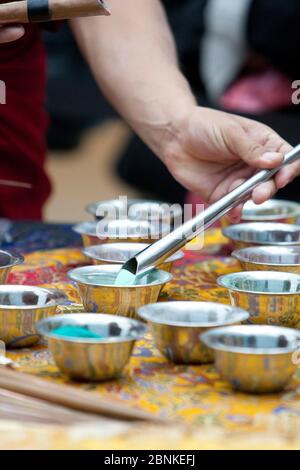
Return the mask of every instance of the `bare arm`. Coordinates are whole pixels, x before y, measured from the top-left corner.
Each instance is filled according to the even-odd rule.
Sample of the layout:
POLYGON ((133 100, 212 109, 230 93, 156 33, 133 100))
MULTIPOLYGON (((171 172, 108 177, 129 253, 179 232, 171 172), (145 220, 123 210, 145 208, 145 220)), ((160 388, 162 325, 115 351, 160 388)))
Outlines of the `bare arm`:
POLYGON ((108 18, 101 18, 77 19, 72 22, 74 30, 82 50, 91 66, 97 80, 105 94, 121 114, 151 147, 156 153, 160 154, 161 132, 165 132, 173 118, 174 114, 182 115, 186 108, 196 104, 188 83, 179 70, 174 42, 168 26, 164 11, 158 0, 111 0, 112 17, 108 18))

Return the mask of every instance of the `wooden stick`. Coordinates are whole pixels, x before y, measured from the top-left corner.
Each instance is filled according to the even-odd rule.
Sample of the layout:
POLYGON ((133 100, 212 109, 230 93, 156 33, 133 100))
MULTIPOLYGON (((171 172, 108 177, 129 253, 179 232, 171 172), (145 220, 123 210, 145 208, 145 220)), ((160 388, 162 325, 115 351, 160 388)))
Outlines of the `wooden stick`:
MULTIPOLYGON (((50 17, 44 21, 55 20, 60 20, 69 19, 77 17, 100 16, 109 16, 110 14, 109 10, 103 0, 48 0, 49 12, 50 17)), ((0 4, 0 23, 26 23, 30 22, 28 15, 28 5, 26 0, 21 0, 0 4)))
POLYGON ((32 397, 80 411, 126 420, 132 420, 152 422, 159 424, 166 424, 167 420, 163 420, 160 418, 122 403, 117 403, 99 396, 96 392, 89 391, 89 392, 67 385, 54 383, 43 379, 9 369, 4 367, 0 367, 0 387, 13 392, 20 393, 27 396, 32 397))
POLYGON ((57 424, 64 425, 80 423, 99 423, 99 417, 95 415, 84 413, 66 408, 61 406, 46 402, 42 400, 26 396, 0 388, 0 418, 7 419, 13 419, 42 422, 46 424, 57 424))

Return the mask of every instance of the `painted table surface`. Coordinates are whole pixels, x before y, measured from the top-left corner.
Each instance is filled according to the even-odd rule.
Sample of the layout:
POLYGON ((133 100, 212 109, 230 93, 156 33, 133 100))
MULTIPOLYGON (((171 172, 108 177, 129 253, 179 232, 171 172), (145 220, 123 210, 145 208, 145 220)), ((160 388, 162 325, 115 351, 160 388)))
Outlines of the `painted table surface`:
MULTIPOLYGON (((43 438, 35 425, 0 421, 1 437, 0 448, 150 448, 258 448, 300 448, 300 370, 287 390, 278 395, 256 396, 234 392, 229 385, 221 381, 213 365, 197 366, 177 366, 169 363, 158 353, 149 335, 136 344, 133 355, 121 379, 101 384, 74 384, 74 386, 96 391, 103 396, 128 404, 161 416, 178 420, 178 425, 164 433, 163 444, 156 427, 140 424, 110 423, 111 432, 103 431, 103 425, 68 428, 46 426, 43 438), (139 432, 139 428, 147 428, 147 433, 139 432)), ((173 271, 174 279, 164 289, 160 300, 196 300, 229 303, 227 292, 216 285, 216 278, 222 274, 239 270, 238 263, 229 257, 230 248, 218 230, 212 230, 206 235, 205 250, 186 251, 185 259, 177 264, 173 271)), ((68 295, 71 302, 80 302, 76 288, 66 277, 66 273, 70 268, 87 263, 78 246, 78 239, 72 236, 68 227, 50 227, 49 238, 45 235, 48 227, 41 226, 43 245, 52 249, 31 252, 25 256, 25 264, 14 269, 9 278, 10 283, 37 285, 60 288, 68 295), (55 233, 59 234, 58 244, 61 248, 65 245, 72 247, 53 249, 55 233)), ((8 355, 20 365, 20 370, 26 373, 37 375, 51 381, 71 383, 57 370, 50 354, 44 346, 38 346, 31 349, 10 351, 8 355)), ((28 232, 28 247, 39 246, 38 233, 28 232)), ((26 250, 26 237, 23 232, 22 242, 23 254, 26 250)))

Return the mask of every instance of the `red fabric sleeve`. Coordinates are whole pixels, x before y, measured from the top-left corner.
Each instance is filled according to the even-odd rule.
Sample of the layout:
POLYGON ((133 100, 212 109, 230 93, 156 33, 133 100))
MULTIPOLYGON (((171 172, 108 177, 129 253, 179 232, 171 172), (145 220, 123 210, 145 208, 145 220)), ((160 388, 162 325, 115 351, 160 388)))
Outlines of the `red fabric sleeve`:
POLYGON ((6 104, 0 104, 0 178, 29 182, 33 185, 31 190, 0 186, 0 216, 16 219, 40 219, 42 215, 42 207, 50 192, 50 184, 44 169, 46 150, 45 136, 47 127, 47 118, 44 107, 46 75, 45 70, 45 55, 40 34, 40 28, 35 25, 26 26, 26 33, 24 37, 13 43, 0 45, 0 80, 4 81, 6 86, 6 104))

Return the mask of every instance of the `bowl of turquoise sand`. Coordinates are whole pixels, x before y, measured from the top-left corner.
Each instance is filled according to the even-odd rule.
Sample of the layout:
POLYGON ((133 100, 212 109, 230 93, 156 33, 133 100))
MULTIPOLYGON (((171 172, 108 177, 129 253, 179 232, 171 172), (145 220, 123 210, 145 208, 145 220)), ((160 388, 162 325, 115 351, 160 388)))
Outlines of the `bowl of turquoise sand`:
POLYGON ((87 312, 98 313, 104 312, 110 314, 120 315, 133 318, 138 318, 137 311, 141 306, 157 302, 160 294, 165 284, 172 280, 172 275, 166 271, 153 268, 146 273, 136 277, 126 271, 122 273, 123 277, 119 277, 122 265, 115 265, 94 265, 77 268, 68 272, 69 278, 77 284, 83 305, 87 312))
POLYGON ((135 342, 146 334, 146 327, 141 321, 113 315, 84 313, 78 314, 59 315, 39 322, 36 327, 40 334, 48 340, 49 349, 59 370, 72 379, 84 381, 104 381, 119 378, 130 358, 135 342))

